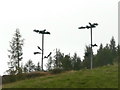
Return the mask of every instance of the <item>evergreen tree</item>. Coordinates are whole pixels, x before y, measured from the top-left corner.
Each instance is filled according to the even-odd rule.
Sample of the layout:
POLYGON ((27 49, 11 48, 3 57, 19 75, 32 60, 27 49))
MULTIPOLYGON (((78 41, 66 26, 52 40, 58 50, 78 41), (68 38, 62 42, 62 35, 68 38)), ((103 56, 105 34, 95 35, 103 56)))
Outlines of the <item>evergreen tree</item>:
POLYGON ((27 67, 25 66, 24 65, 23 72, 25 73, 29 72, 28 71, 27 67))
POLYGON ((70 56, 71 55, 65 55, 65 56, 62 60, 62 69, 65 70, 72 70, 72 62, 70 56))
POLYGON ((118 54, 117 53, 118 60, 117 58, 119 64, 120 62, 120 45, 118 44, 117 50, 118 54))
POLYGON ((101 44, 96 56, 94 58, 94 67, 101 66, 109 64, 113 64, 115 58, 116 60, 117 56, 117 50, 114 37, 112 37, 111 41, 110 39, 110 44, 106 44, 106 45, 104 48, 102 44, 101 44))
POLYGON ((101 65, 101 66, 109 64, 112 64, 112 57, 109 46, 107 43, 102 52, 102 56, 100 57, 101 65))
POLYGON ((109 45, 112 52, 115 53, 116 51, 116 45, 114 37, 112 37, 112 39, 110 41, 110 45, 109 45))
POLYGON ((77 53, 74 53, 74 55, 72 59, 72 66, 73 70, 79 70, 81 67, 81 61, 79 57, 78 58, 77 53))
POLYGON ((103 49, 99 48, 99 50, 97 51, 99 51, 96 56, 95 58, 96 62, 95 61, 96 67, 98 66, 101 66, 109 64, 112 64, 111 60, 111 56, 110 49, 108 44, 106 44, 106 45, 103 49))
POLYGON ((75 52, 71 61, 73 71, 74 69, 75 71, 75 66, 76 68, 75 64, 77 60, 77 54, 75 52))
POLYGON ((77 59, 74 66, 76 67, 73 69, 77 70, 80 70, 81 68, 81 61, 80 57, 77 57, 77 59))
POLYGON ((32 61, 33 60, 30 60, 25 64, 24 69, 25 71, 23 72, 29 72, 27 73, 34 71, 35 71, 35 66, 32 61))
POLYGON ((23 56, 22 48, 24 41, 24 39, 21 39, 22 37, 20 33, 19 29, 16 29, 16 31, 13 37, 11 42, 10 43, 10 50, 7 51, 11 54, 7 56, 11 59, 10 60, 8 63, 9 67, 8 73, 9 71, 9 74, 19 74, 21 69, 20 66, 20 61, 23 59, 22 54, 23 56))
POLYGON ((46 65, 47 70, 50 71, 52 68, 52 64, 53 60, 52 62, 52 57, 49 57, 48 62, 46 65))
POLYGON ((120 57, 120 45, 118 43, 118 46, 116 48, 116 53, 117 51, 116 58, 114 59, 114 63, 119 63, 120 57))
POLYGON ((35 70, 36 71, 41 71, 40 63, 38 62, 36 67, 35 70))
POLYGON ((113 62, 113 61, 117 56, 117 50, 115 40, 113 36, 111 40, 110 39, 110 43, 109 47, 110 45, 110 50, 112 62, 113 62))
POLYGON ((98 48, 97 53, 101 52, 103 50, 103 46, 101 42, 99 49, 98 48))
POLYGON ((82 63, 82 67, 89 69, 90 69, 90 64, 91 66, 90 62, 91 58, 91 47, 87 46, 86 47, 84 59, 82 63))
POLYGON ((54 68, 62 68, 62 60, 64 56, 64 54, 60 52, 61 51, 56 49, 56 56, 55 54, 53 62, 54 68))
POLYGON ((120 58, 120 45, 118 45, 117 48, 117 53, 119 54, 117 54, 120 58))
POLYGON ((93 67, 96 67, 101 66, 102 54, 103 56, 102 52, 103 54, 103 48, 104 48, 101 42, 99 49, 98 48, 97 53, 94 57, 93 62, 93 64, 94 62, 93 67))

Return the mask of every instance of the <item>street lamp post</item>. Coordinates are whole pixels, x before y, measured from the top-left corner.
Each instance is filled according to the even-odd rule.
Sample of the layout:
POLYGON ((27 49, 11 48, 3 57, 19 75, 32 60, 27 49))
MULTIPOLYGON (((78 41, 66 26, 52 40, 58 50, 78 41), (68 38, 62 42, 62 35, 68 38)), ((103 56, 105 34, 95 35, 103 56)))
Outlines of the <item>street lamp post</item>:
MULTIPOLYGON (((40 49, 42 51, 42 60, 41 60, 41 67, 43 72, 43 58, 46 58, 46 57, 44 57, 44 34, 50 34, 51 33, 46 31, 46 29, 44 29, 44 30, 40 31, 39 30, 34 30, 34 32, 39 33, 39 34, 42 34, 42 49, 40 49, 40 47, 38 46, 38 49, 40 49)), ((34 52, 34 54, 41 54, 40 52, 34 52)), ((51 53, 51 52, 50 53, 51 53)), ((47 58, 48 58, 48 57, 47 58)))
POLYGON ((44 34, 42 34, 42 63, 41 61, 42 70, 43 72, 43 61, 44 49, 44 34))
POLYGON ((94 24, 89 23, 89 27, 88 24, 86 27, 80 26, 82 27, 78 27, 78 29, 85 29, 86 28, 91 30, 90 32, 91 36, 91 63, 90 67, 92 70, 93 66, 93 61, 92 63, 93 59, 93 56, 92 47, 97 46, 96 44, 93 45, 92 43, 92 28, 94 28, 99 24, 95 23, 92 23, 94 24))

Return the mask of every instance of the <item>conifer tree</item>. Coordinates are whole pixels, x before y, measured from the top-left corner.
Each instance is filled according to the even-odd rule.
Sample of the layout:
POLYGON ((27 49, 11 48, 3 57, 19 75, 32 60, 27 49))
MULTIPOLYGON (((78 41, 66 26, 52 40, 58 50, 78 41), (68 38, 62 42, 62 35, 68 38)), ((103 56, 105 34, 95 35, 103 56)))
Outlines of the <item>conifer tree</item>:
POLYGON ((38 62, 36 67, 35 70, 36 71, 41 71, 40 63, 38 62))
POLYGON ((27 60, 29 61, 25 64, 24 68, 26 71, 24 72, 29 72, 27 73, 34 71, 35 71, 35 66, 33 62, 31 61, 33 60, 27 60))
POLYGON ((89 69, 90 69, 90 65, 91 55, 91 47, 90 46, 86 46, 85 54, 84 59, 82 63, 82 67, 89 69))
POLYGON ((53 61, 52 62, 52 57, 50 56, 46 65, 47 70, 50 71, 52 69, 52 65, 53 61))
POLYGON ((8 63, 9 67, 9 71, 8 69, 9 74, 19 74, 21 71, 20 64, 20 60, 21 62, 23 58, 22 55, 23 55, 22 48, 24 43, 24 39, 22 39, 22 37, 20 33, 19 29, 16 29, 16 30, 11 42, 10 43, 10 50, 7 51, 10 53, 8 56, 10 60, 8 63))

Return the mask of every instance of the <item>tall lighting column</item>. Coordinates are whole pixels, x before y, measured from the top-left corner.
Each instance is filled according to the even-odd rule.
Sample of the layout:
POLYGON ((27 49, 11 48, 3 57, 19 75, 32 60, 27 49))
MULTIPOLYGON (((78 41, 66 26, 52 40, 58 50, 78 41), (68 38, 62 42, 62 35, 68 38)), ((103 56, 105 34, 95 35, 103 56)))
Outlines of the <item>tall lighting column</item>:
POLYGON ((80 26, 82 27, 78 27, 78 29, 86 29, 86 28, 91 30, 90 32, 91 36, 91 63, 90 67, 92 70, 93 66, 93 58, 92 47, 97 46, 96 44, 93 45, 92 43, 92 28, 95 28, 98 24, 99 23, 95 23, 91 24, 89 21, 89 27, 87 24, 86 27, 80 26))
MULTIPOLYGON (((32 30, 37 33, 42 34, 42 47, 41 52, 42 50, 42 55, 41 66, 43 72, 43 60, 44 56, 43 58, 44 54, 44 34, 50 34, 50 32, 46 31, 46 29, 40 31, 35 29, 36 30, 32 30)), ((34 54, 39 54, 35 52, 34 54)))

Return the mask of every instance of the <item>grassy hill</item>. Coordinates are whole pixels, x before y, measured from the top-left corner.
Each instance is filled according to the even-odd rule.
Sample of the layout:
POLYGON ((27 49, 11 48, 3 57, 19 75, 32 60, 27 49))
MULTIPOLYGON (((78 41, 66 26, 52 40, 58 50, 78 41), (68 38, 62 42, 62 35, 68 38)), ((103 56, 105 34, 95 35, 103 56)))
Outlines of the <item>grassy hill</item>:
POLYGON ((88 69, 77 71, 70 71, 54 75, 49 75, 41 77, 38 77, 30 79, 18 81, 13 83, 5 84, 4 83, 3 88, 118 88, 118 65, 108 65, 110 66, 105 66, 98 68, 96 68, 92 70, 86 70, 88 69))

